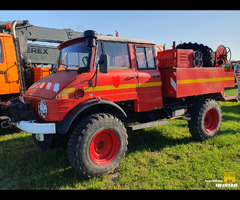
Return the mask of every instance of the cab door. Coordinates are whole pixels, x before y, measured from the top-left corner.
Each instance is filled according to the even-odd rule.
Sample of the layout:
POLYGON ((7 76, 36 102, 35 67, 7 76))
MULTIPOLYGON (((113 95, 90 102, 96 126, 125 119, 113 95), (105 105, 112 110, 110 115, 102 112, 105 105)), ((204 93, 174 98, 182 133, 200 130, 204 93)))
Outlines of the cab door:
POLYGON ((99 72, 97 76, 97 85, 93 88, 95 97, 100 97, 114 102, 118 101, 137 100, 137 81, 136 72, 131 68, 130 63, 129 52, 129 48, 127 43, 116 42, 106 41, 98 41, 97 52, 95 60, 95 66, 96 66, 100 56, 103 52, 109 56, 109 68, 107 74, 103 74, 99 72))
POLYGON ((153 110, 159 109, 163 107, 162 100, 162 84, 160 72, 156 66, 155 58, 155 54, 153 46, 147 45, 136 45, 135 48, 137 64, 137 75, 138 85, 137 89, 138 97, 138 105, 137 103, 138 112, 148 111, 153 110))
POLYGON ((6 81, 9 85, 9 93, 12 94, 16 93, 20 93, 20 82, 18 72, 17 62, 15 46, 14 44, 13 37, 10 35, 6 35, 4 38, 4 45, 5 55, 4 62, 6 62, 7 66, 6 71, 7 75, 7 79, 6 81))
POLYGON ((1 84, 0 91, 0 95, 10 94, 8 93, 10 93, 9 89, 10 90, 8 81, 7 72, 7 63, 5 51, 4 44, 4 36, 0 36, 0 86, 1 84))
POLYGON ((15 47, 14 45, 12 36, 9 34, 0 34, 0 86, 1 84, 0 91, 0 95, 11 94, 16 94, 20 92, 20 83, 18 74, 17 63, 15 47))

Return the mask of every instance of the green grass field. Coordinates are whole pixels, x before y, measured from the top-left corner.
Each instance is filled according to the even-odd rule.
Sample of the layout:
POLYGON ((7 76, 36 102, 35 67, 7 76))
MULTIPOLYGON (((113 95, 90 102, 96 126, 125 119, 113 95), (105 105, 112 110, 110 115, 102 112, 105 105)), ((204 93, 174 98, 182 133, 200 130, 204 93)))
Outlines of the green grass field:
MULTIPOLYGON (((219 102, 223 112, 223 121, 218 137, 201 142, 193 140, 188 130, 187 121, 179 120, 169 120, 169 125, 146 129, 134 132, 129 132, 129 142, 127 154, 119 168, 115 170, 113 174, 106 175, 96 178, 88 179, 79 175, 73 170, 69 164, 66 151, 65 149, 43 151, 39 150, 32 140, 31 134, 13 129, 8 132, 1 130, 0 139, 0 189, 25 189, 29 190, 42 189, 111 189, 126 189, 141 190, 149 189, 160 190, 165 189, 176 190, 191 190, 240 189, 240 170, 239 166, 240 160, 240 102, 236 103, 226 102, 219 102), (237 187, 233 188, 229 187, 222 188, 216 187, 214 182, 206 182, 206 180, 224 180, 224 172, 235 172, 237 187), (13 131, 13 135, 8 133, 13 131)), ((226 90, 226 95, 237 95, 237 87, 226 90)))

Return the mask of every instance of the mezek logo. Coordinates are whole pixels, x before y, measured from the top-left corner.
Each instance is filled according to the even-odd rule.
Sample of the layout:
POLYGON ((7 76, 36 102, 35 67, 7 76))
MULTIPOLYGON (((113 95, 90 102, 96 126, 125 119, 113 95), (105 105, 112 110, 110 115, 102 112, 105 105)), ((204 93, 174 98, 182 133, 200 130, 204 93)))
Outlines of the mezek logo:
POLYGON ((205 180, 205 182, 217 182, 215 186, 216 187, 238 187, 238 184, 235 184, 236 181, 235 172, 224 172, 224 180, 205 180))

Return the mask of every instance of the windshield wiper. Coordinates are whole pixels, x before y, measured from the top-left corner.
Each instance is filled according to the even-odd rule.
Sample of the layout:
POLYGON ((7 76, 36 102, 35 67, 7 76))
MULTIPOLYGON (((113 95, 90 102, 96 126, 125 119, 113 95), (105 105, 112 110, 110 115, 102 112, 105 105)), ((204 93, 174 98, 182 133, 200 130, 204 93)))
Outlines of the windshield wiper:
POLYGON ((68 72, 68 66, 65 64, 63 62, 68 54, 69 52, 69 50, 67 50, 67 51, 64 55, 60 62, 60 66, 63 65, 65 66, 65 70, 68 72))

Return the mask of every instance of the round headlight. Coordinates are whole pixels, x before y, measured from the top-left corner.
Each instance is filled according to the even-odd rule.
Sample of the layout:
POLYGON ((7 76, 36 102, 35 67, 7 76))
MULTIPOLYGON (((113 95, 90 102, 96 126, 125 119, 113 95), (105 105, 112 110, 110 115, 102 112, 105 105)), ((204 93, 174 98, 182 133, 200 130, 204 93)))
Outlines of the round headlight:
POLYGON ((40 115, 44 118, 46 117, 47 113, 47 106, 44 100, 41 100, 38 105, 38 111, 40 115))
POLYGON ((75 94, 76 98, 80 98, 84 97, 84 93, 85 94, 83 90, 81 89, 79 89, 75 91, 75 94))

